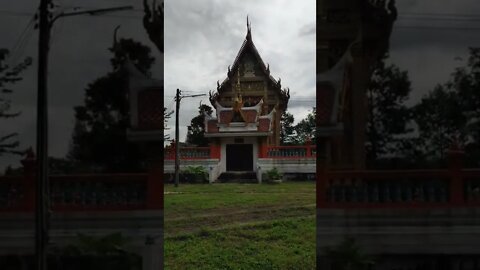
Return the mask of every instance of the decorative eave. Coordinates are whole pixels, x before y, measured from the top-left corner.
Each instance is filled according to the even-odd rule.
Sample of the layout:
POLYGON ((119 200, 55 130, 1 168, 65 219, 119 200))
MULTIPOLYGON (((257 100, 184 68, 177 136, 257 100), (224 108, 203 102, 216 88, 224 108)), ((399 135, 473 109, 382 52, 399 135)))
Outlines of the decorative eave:
POLYGON ((395 4, 395 0, 386 1, 363 0, 361 21, 362 19, 362 46, 374 52, 375 58, 381 58, 388 51, 390 38, 394 23, 399 15, 395 4))
POLYGON ((322 125, 327 124, 325 125, 336 124, 339 120, 339 109, 343 104, 342 95, 344 94, 347 75, 346 74, 350 65, 352 64, 353 58, 351 54, 351 49, 359 42, 357 38, 347 49, 347 50, 337 63, 327 71, 317 74, 317 112, 319 120, 318 124, 322 125))
POLYGON ((275 107, 269 114, 260 116, 259 113, 263 103, 261 100, 257 105, 248 107, 243 107, 242 110, 245 113, 254 113, 245 118, 246 122, 231 122, 226 115, 221 115, 224 113, 230 114, 234 112, 232 108, 223 107, 216 101, 215 107, 217 111, 217 117, 213 117, 205 114, 205 137, 221 137, 238 135, 253 136, 268 136, 272 134, 272 130, 274 118, 276 112, 275 107))
POLYGON ((288 88, 282 89, 281 84, 281 79, 276 80, 270 73, 269 65, 265 64, 252 40, 251 27, 247 16, 247 33, 244 41, 232 65, 228 67, 227 76, 222 83, 217 82, 217 93, 214 94, 210 93, 210 101, 212 106, 215 106, 215 102, 218 94, 224 91, 225 87, 229 86, 234 75, 238 68, 240 64, 240 60, 245 53, 249 50, 251 50, 265 76, 267 77, 270 85, 279 92, 281 101, 285 104, 285 110, 287 105, 290 97, 288 88))
MULTIPOLYGON (((257 121, 261 111, 261 108, 263 104, 263 98, 259 103, 253 106, 246 107, 246 106, 241 108, 241 109, 244 113, 250 111, 256 112, 255 113, 255 117, 252 119, 248 119, 250 120, 244 119, 244 120, 251 123, 257 121)), ((215 102, 215 106, 217 118, 215 119, 219 119, 219 122, 224 122, 221 116, 222 112, 229 112, 233 113, 233 108, 229 107, 224 107, 219 104, 221 103, 215 102)))
POLYGON ((262 122, 264 121, 269 124, 268 125, 267 129, 269 132, 272 131, 272 124, 274 120, 274 116, 276 112, 275 107, 270 113, 266 115, 260 116, 258 122, 259 120, 259 129, 262 130, 262 122))
POLYGON ((144 103, 140 104, 145 94, 149 95, 148 100, 153 100, 150 98, 158 97, 158 95, 163 95, 163 80, 159 80, 148 77, 139 71, 131 61, 127 58, 123 67, 127 70, 129 78, 129 90, 128 97, 129 95, 130 118, 130 128, 127 133, 128 140, 137 141, 159 141, 163 140, 163 118, 163 114, 159 115, 157 119, 154 119, 154 124, 152 119, 148 120, 146 124, 144 117, 140 112, 141 107, 146 108, 144 103))

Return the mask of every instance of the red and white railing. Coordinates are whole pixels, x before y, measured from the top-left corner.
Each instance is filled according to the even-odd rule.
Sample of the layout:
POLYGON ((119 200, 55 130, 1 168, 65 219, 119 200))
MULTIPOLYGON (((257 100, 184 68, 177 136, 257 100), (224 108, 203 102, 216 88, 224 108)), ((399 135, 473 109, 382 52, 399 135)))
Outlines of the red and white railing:
POLYGON ((449 168, 433 170, 381 170, 343 171, 328 170, 321 166, 317 166, 317 208, 339 208, 346 209, 369 208, 427 208, 462 207, 480 207, 480 169, 465 169, 461 167, 461 155, 454 153, 450 158, 449 168))

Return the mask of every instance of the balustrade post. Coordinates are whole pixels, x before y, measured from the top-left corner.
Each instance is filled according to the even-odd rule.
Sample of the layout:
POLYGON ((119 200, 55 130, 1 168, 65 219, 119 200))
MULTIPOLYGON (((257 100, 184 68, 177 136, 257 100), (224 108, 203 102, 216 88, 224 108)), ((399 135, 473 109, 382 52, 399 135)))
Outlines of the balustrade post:
POLYGON ((163 160, 159 159, 152 162, 149 171, 147 179, 146 192, 147 195, 146 200, 146 205, 147 209, 163 210, 163 196, 164 192, 163 179, 163 160))
MULTIPOLYGON (((171 158, 174 159, 175 159, 176 151, 176 147, 175 140, 173 140, 170 147, 171 151, 170 154, 171 152, 171 158)), ((180 159, 180 156, 179 157, 180 159)))
POLYGON ((260 158, 265 158, 269 157, 267 155, 268 148, 265 142, 262 142, 260 146, 259 157, 260 158))
POLYGON ((216 153, 216 157, 217 159, 221 159, 221 145, 215 145, 216 153))
POLYGON ((312 156, 311 153, 311 141, 309 137, 306 141, 306 152, 307 150, 306 155, 306 157, 309 158, 312 156))
POLYGON ((35 211, 36 197, 36 158, 32 148, 27 151, 26 157, 21 162, 23 166, 24 172, 24 177, 23 186, 24 196, 22 206, 25 210, 31 211, 35 211))
POLYGON ((327 202, 327 195, 326 197, 327 189, 327 184, 328 180, 327 171, 327 166, 326 159, 319 157, 317 160, 316 181, 317 179, 316 188, 317 188, 316 193, 316 198, 317 208, 319 208, 327 202))
POLYGON ((448 161, 451 178, 450 181, 450 200, 452 204, 461 203, 465 202, 464 189, 462 173, 464 151, 459 148, 458 143, 454 142, 450 148, 448 152, 448 161))
POLYGON ((208 158, 215 159, 220 159, 220 147, 217 145, 212 143, 211 145, 210 143, 210 157, 208 158))
POLYGON ((175 151, 174 146, 170 145, 168 145, 163 149, 165 149, 164 151, 165 159, 169 160, 174 159, 174 155, 175 151))

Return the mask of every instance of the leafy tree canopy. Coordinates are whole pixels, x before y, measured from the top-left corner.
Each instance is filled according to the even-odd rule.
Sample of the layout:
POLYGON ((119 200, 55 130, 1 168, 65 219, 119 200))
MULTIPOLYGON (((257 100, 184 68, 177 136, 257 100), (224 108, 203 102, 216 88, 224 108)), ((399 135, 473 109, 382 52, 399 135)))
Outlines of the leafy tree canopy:
POLYGON ((317 141, 316 140, 316 109, 317 108, 313 107, 311 112, 307 114, 306 118, 302 119, 295 127, 296 139, 293 143, 300 144, 304 144, 307 140, 311 140, 313 142, 317 141))
POLYGON ((113 47, 109 50, 115 54, 111 61, 112 71, 89 84, 85 90, 85 96, 84 105, 75 107, 75 117, 76 121, 68 157, 73 160, 96 165, 106 171, 138 171, 143 165, 145 158, 137 145, 128 141, 126 135, 126 131, 129 126, 129 117, 127 97, 128 85, 128 73, 122 67, 127 55, 140 71, 148 75, 154 59, 150 54, 150 49, 144 45, 131 39, 121 39, 115 46, 119 46, 122 50, 113 47))
POLYGON ((421 99, 421 100, 414 108, 413 114, 419 131, 419 145, 427 158, 434 160, 445 160, 447 151, 454 140, 458 140, 465 148, 467 155, 466 161, 471 161, 470 166, 478 166, 478 160, 480 160, 480 48, 469 48, 470 55, 466 66, 458 68, 452 73, 450 78, 445 84, 437 86, 421 99))
MULTIPOLYGON (((21 63, 13 67, 8 66, 5 62, 9 54, 9 50, 0 48, 0 119, 12 118, 20 115, 20 112, 11 110, 11 101, 8 97, 14 92, 11 88, 12 85, 22 80, 21 73, 32 64, 32 59, 28 57, 21 63)), ((17 150, 20 144, 17 139, 18 133, 0 134, 0 156, 7 154, 24 154, 25 151, 17 150)))
POLYGON ((198 146, 208 146, 208 139, 204 137, 205 131, 205 127, 204 123, 205 119, 205 114, 211 116, 213 112, 212 108, 209 106, 202 103, 199 107, 199 114, 192 119, 187 134, 186 141, 188 144, 192 144, 198 146))
POLYGON ((366 130, 367 139, 366 146, 367 160, 374 161, 378 158, 386 155, 397 156, 402 154, 406 135, 413 131, 407 127, 411 120, 411 111, 405 104, 411 91, 411 84, 406 71, 401 71, 396 65, 386 65, 385 62, 387 55, 377 65, 374 71, 369 85, 367 89, 368 115, 366 130))
POLYGON ((295 126, 293 125, 294 121, 294 116, 288 112, 286 111, 282 114, 280 122, 280 141, 282 145, 294 144, 296 140, 295 135, 295 126))

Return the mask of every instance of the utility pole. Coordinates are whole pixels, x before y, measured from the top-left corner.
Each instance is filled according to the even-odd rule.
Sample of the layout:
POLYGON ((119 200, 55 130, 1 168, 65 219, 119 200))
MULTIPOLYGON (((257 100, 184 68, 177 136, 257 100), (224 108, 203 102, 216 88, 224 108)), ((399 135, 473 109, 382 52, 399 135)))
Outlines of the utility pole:
POLYGON ((182 98, 191 97, 207 96, 205 94, 201 94, 191 95, 181 96, 181 90, 177 89, 175 98, 176 104, 176 108, 175 135, 175 184, 174 182, 175 187, 178 187, 179 183, 179 168, 180 164, 179 133, 179 118, 180 102, 182 98))
POLYGON ((180 98, 181 91, 177 88, 175 99, 176 103, 176 107, 175 116, 176 117, 175 122, 175 187, 178 187, 179 183, 179 116, 180 102, 181 96, 180 98))
POLYGON ((35 238, 36 260, 36 266, 38 270, 42 270, 46 269, 48 234, 48 212, 49 207, 48 202, 48 133, 47 100, 48 102, 47 91, 48 49, 50 34, 49 10, 50 0, 41 0, 39 11, 39 40, 38 63, 38 71, 37 118, 37 140, 36 144, 38 161, 37 167, 36 196, 36 215, 35 238))
POLYGON ((37 270, 47 270, 47 254, 50 206, 49 201, 48 157, 48 75, 48 57, 50 38, 50 31, 55 21, 62 17, 87 14, 90 15, 96 15, 115 11, 133 9, 133 6, 127 6, 111 8, 80 11, 76 12, 63 12, 53 17, 49 9, 53 7, 51 0, 40 0, 38 29, 39 27, 38 60, 38 65, 37 84, 38 88, 37 99, 37 129, 36 146, 38 161, 36 176, 36 198, 35 221, 35 257, 37 270))

